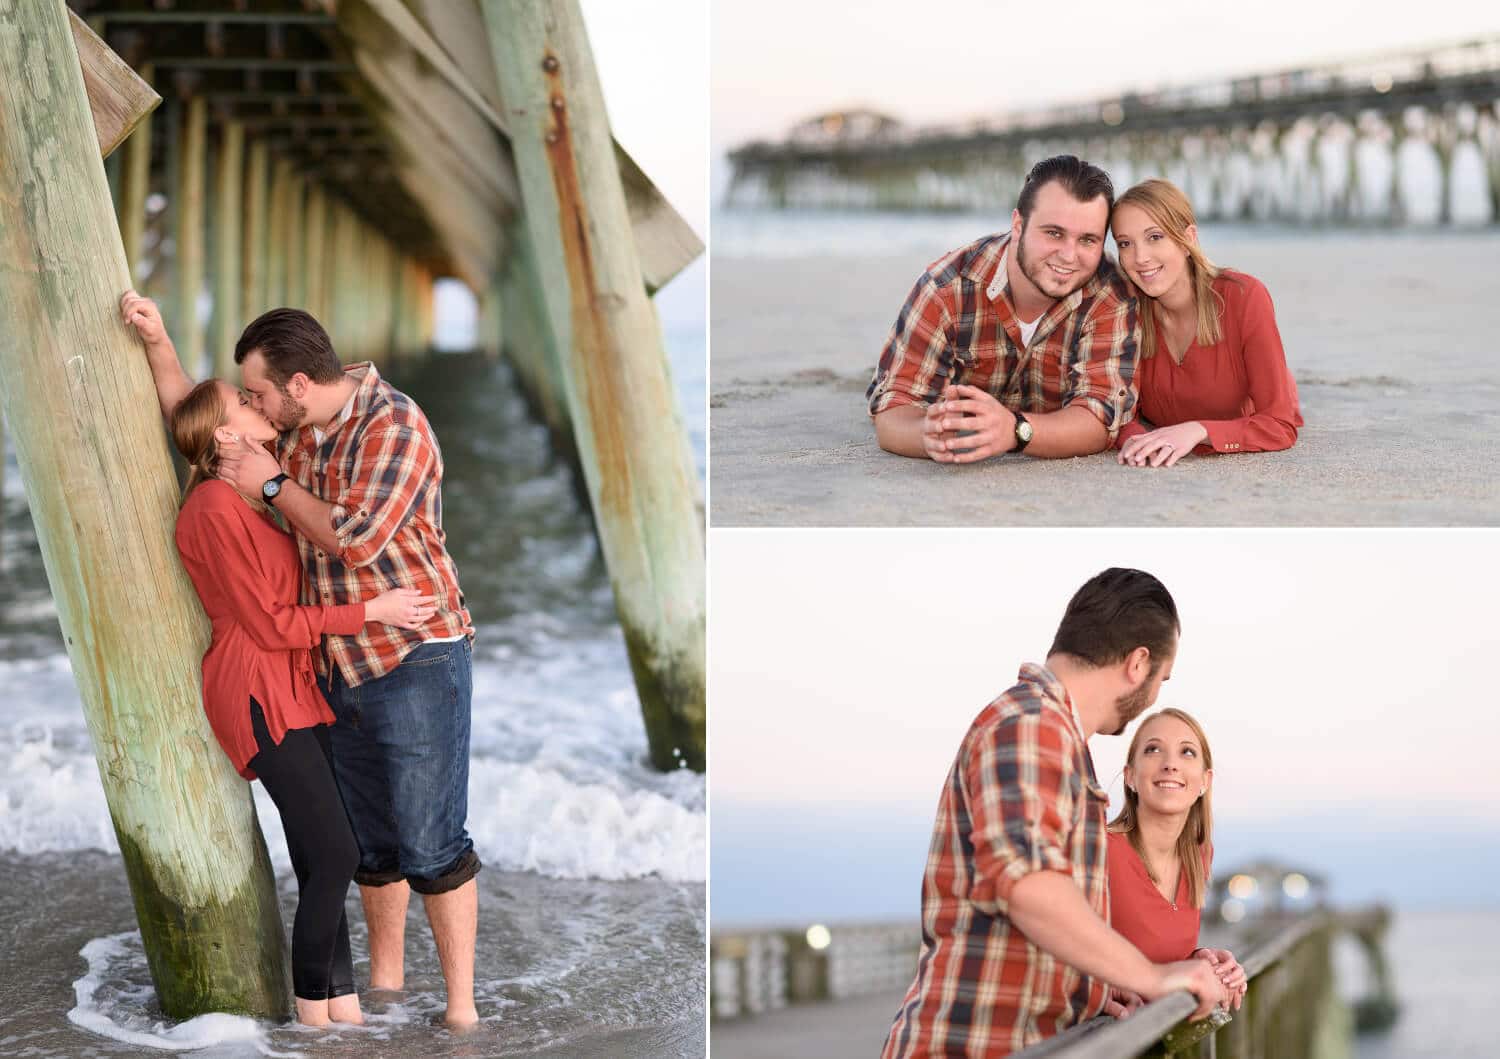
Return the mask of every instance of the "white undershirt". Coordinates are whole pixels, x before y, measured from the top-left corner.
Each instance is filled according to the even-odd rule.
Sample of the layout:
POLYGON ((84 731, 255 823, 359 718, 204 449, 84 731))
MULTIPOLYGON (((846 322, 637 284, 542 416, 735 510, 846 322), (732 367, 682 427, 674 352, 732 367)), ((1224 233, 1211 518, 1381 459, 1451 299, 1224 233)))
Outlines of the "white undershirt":
MULTIPOLYGON (((1008 285, 1008 274, 1007 269, 1008 249, 1001 257, 995 276, 987 290, 988 297, 992 300, 996 299, 1008 285)), ((1017 316, 1017 323, 1021 336, 1023 349, 1028 346, 1043 316, 1039 316, 1030 322, 1021 321, 1017 316)))
POLYGON ((1030 322, 1021 321, 1018 317, 1017 322, 1022 339, 1022 344, 1023 348, 1028 346, 1043 317, 1039 316, 1030 322))

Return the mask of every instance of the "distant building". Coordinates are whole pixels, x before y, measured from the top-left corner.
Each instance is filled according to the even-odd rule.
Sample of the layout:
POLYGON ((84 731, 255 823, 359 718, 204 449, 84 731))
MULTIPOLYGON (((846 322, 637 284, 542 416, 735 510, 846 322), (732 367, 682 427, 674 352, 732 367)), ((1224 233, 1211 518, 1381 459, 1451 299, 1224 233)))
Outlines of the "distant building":
POLYGON ((1258 860, 1215 874, 1205 911, 1210 919, 1232 924, 1251 919, 1299 913, 1326 904, 1327 880, 1321 875, 1271 860, 1258 860))
POLYGON ((890 137, 902 124, 893 117, 868 109, 857 108, 830 112, 804 120, 791 129, 787 137, 787 143, 809 146, 824 146, 837 143, 862 142, 890 137))

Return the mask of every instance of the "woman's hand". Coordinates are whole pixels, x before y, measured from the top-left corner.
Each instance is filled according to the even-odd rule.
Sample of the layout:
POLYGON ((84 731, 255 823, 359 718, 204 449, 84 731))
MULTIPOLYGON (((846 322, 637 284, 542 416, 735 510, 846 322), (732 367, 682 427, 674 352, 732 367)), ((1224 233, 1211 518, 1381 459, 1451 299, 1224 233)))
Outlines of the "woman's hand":
POLYGON ((1200 422, 1191 421, 1155 429, 1131 438, 1121 446, 1118 457, 1118 463, 1136 466, 1172 466, 1184 455, 1190 452, 1199 444, 1207 440, 1207 432, 1200 422))
POLYGON ((376 622, 412 630, 421 628, 438 609, 434 597, 424 596, 416 589, 396 588, 387 591, 365 602, 365 618, 367 622, 376 622))
POLYGON ((1229 1004, 1234 1010, 1238 1010, 1248 989, 1248 981, 1246 972, 1229 950, 1201 948, 1194 951, 1194 956, 1210 963, 1229 995, 1229 1004))
POLYGON ((165 326, 158 307, 155 302, 139 294, 132 289, 126 291, 121 300, 121 311, 123 322, 134 327, 144 343, 149 347, 156 346, 167 340, 165 326))

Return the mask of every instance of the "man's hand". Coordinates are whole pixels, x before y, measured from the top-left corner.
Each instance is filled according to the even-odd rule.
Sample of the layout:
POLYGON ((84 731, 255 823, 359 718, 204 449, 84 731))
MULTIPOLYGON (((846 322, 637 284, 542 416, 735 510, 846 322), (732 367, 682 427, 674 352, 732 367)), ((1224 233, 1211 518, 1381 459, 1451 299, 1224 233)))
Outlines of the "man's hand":
POLYGON ((1230 950, 1201 948, 1192 953, 1194 957, 1209 963, 1214 969, 1230 997, 1229 1003, 1234 1010, 1238 1010, 1248 989, 1248 977, 1243 967, 1235 959, 1230 950))
POLYGON ((965 463, 983 460, 1012 450, 1015 445, 1015 415, 986 390, 967 385, 950 385, 943 389, 940 400, 929 407, 923 426, 923 440, 929 456, 939 462, 965 463), (960 431, 971 433, 960 438, 960 431))
POLYGON ((1119 1019, 1126 1018, 1146 1003, 1140 995, 1129 990, 1116 987, 1112 987, 1104 1009, 1104 1014, 1119 1019))
POLYGON ((258 498, 262 495, 261 488, 264 483, 282 472, 275 458, 262 446, 241 437, 237 441, 220 449, 219 458, 219 477, 233 486, 243 495, 258 498))
POLYGON ((120 300, 122 320, 128 325, 133 326, 142 340, 148 348, 157 347, 169 342, 164 323, 156 303, 131 289, 126 291, 120 300))
POLYGON ((1228 992, 1210 963, 1202 959, 1191 959, 1157 966, 1159 977, 1153 988, 1143 996, 1150 1001, 1180 990, 1187 990, 1198 999, 1198 1007, 1190 1017, 1190 1021, 1198 1021, 1207 1016, 1215 1007, 1227 1003, 1228 992))
POLYGON ((1157 429, 1131 438, 1120 447, 1118 458, 1119 463, 1133 466, 1170 467, 1199 444, 1207 440, 1208 433, 1201 423, 1191 421, 1157 429))

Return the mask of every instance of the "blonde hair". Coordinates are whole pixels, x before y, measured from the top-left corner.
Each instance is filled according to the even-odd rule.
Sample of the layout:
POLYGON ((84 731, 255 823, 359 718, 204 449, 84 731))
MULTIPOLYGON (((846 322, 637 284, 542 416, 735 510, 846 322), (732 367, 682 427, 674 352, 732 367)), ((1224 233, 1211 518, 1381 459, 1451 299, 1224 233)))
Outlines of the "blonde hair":
MULTIPOLYGON (((170 431, 174 444, 189 466, 189 475, 183 490, 183 504, 198 485, 219 476, 219 454, 215 431, 228 422, 228 409, 219 388, 219 379, 209 378, 199 383, 178 403, 171 416, 170 431)), ((245 498, 256 510, 265 510, 264 503, 254 498, 245 498)))
MULTIPOLYGON (((1187 265, 1192 284, 1197 315, 1196 341, 1201 345, 1213 345, 1223 337, 1219 322, 1223 306, 1211 286, 1222 271, 1206 255, 1196 242, 1188 239, 1185 229, 1196 224, 1195 215, 1187 196, 1173 184, 1163 179, 1149 179, 1133 186, 1121 195, 1114 207, 1116 214, 1122 206, 1131 205, 1143 210, 1187 256, 1187 265)), ((1149 359, 1157 353, 1155 300, 1130 281, 1136 290, 1141 324, 1140 360, 1149 359)))
MULTIPOLYGON (((1212 840, 1211 787, 1195 801, 1176 843, 1176 852, 1181 871, 1187 877, 1190 903, 1196 908, 1204 907, 1210 878, 1203 862, 1204 847, 1212 840)), ((1111 832, 1125 834, 1154 883, 1161 883, 1145 852, 1139 832, 1139 793, 1127 786, 1125 793, 1125 804, 1120 813, 1107 826, 1111 832)), ((1212 769, 1212 754, 1202 727, 1190 714, 1175 708, 1165 708, 1146 718, 1136 730, 1127 753, 1127 763, 1133 764, 1146 727, 1155 719, 1165 716, 1177 719, 1190 728, 1198 742, 1205 771, 1212 769)))

